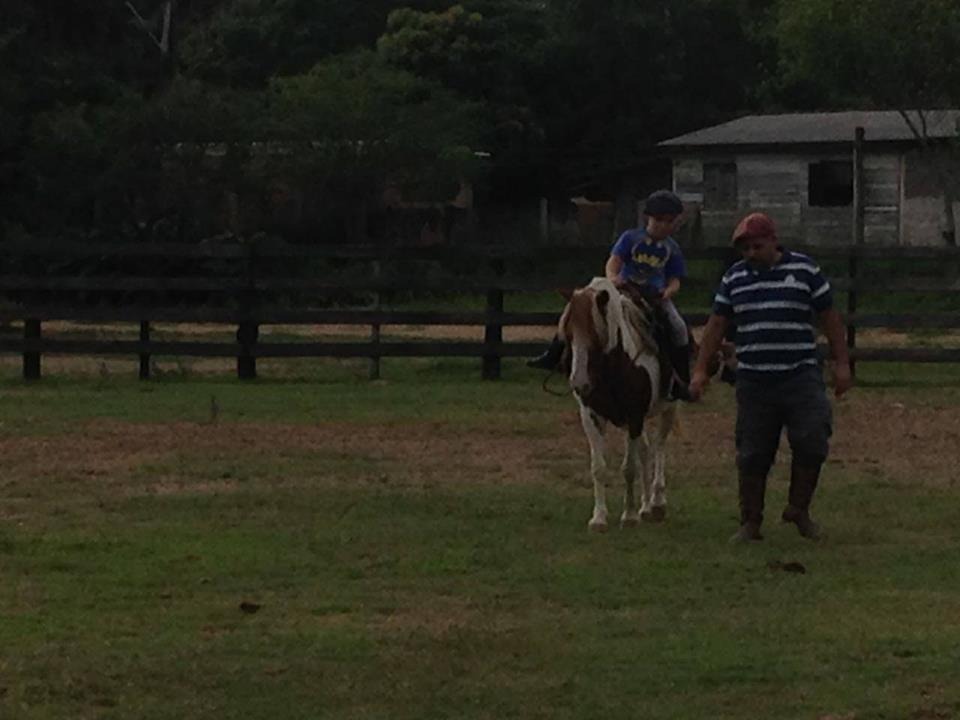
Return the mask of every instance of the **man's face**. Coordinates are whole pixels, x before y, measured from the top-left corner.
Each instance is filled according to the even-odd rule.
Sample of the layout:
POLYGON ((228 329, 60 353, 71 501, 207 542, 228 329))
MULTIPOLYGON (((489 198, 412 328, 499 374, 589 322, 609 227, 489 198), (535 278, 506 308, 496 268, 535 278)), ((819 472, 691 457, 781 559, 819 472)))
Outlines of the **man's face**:
POLYGON ((772 236, 748 238, 738 241, 737 248, 743 257, 751 266, 768 268, 773 266, 780 257, 779 243, 776 237, 772 236))
POLYGON ((661 240, 673 234, 679 229, 682 223, 682 216, 664 215, 647 215, 646 229, 648 236, 657 240, 661 240))

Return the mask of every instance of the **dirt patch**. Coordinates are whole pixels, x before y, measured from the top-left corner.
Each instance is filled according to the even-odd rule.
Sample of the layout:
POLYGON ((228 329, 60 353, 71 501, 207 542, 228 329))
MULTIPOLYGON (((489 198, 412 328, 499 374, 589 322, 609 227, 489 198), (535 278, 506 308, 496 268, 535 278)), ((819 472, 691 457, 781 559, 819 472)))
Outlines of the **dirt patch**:
POLYGON ((871 475, 882 476, 910 484, 949 486, 956 483, 956 461, 960 440, 960 407, 933 407, 911 406, 899 401, 880 400, 855 392, 835 406, 835 426, 831 462, 848 466, 859 466, 871 475))
MULTIPOLYGON (((543 420, 553 426, 543 434, 517 433, 508 427, 480 433, 437 422, 393 424, 334 423, 313 425, 172 423, 149 425, 96 420, 67 437, 0 437, 0 453, 6 466, 2 486, 8 502, 5 513, 20 514, 32 498, 79 495, 117 497, 141 494, 230 493, 252 478, 278 485, 312 485, 343 482, 428 487, 474 482, 488 484, 549 484, 554 492, 582 493, 589 488, 587 445, 571 402, 570 411, 543 420), (252 475, 243 476, 247 462, 257 466, 252 475)), ((836 405, 835 432, 829 464, 855 470, 867 478, 929 486, 949 486, 956 483, 955 460, 960 441, 960 407, 911 406, 855 394, 836 405)), ((681 413, 680 425, 668 448, 668 476, 690 478, 699 484, 729 482, 734 472, 733 419, 730 409, 681 413)), ((616 436, 609 444, 610 482, 615 487, 622 441, 616 436)), ((786 449, 779 456, 780 465, 790 461, 786 449)))

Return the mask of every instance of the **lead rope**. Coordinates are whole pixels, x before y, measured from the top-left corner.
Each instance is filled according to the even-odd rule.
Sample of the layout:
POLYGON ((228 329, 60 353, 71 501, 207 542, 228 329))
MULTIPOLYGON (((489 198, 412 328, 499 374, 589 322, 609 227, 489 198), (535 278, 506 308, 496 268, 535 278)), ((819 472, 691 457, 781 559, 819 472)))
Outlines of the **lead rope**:
POLYGON ((556 369, 552 369, 544 378, 542 385, 542 390, 548 394, 557 397, 564 397, 571 392, 568 388, 568 392, 558 392, 553 390, 548 387, 548 383, 552 377, 559 374, 556 369))

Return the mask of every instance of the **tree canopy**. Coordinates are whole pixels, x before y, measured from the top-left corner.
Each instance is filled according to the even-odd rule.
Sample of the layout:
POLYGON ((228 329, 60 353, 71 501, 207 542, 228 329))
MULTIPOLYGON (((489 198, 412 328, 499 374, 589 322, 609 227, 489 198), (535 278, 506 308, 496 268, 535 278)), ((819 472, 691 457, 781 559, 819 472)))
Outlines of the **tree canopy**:
MULTIPOLYGON (((279 176, 321 187, 333 208, 372 201, 385 184, 407 183, 419 193, 441 193, 453 177, 484 177, 493 199, 526 198, 566 192, 584 179, 626 169, 650 156, 656 141, 748 112, 785 109, 914 108, 954 103, 960 82, 960 10, 954 0, 673 0, 669 3, 646 0, 406 0, 160 0, 100 1, 6 0, 0 8, 0 222, 4 233, 134 233, 158 215, 187 212, 221 190, 246 191, 279 176)), ((203 232, 195 223, 185 233, 203 232)))

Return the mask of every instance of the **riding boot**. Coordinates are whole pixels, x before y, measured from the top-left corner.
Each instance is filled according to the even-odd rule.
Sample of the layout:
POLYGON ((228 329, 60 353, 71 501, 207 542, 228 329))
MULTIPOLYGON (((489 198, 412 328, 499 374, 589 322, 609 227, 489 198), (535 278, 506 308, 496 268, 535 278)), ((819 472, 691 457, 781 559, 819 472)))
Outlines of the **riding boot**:
POLYGON ((740 529, 730 538, 730 543, 738 543, 763 539, 760 530, 762 524, 766 483, 766 477, 748 474, 741 471, 738 477, 740 513, 740 529))
POLYGON ((528 360, 526 364, 528 367, 547 370, 553 370, 560 364, 565 348, 565 342, 557 335, 555 335, 546 351, 534 359, 528 360))
POLYGON ((795 524, 800 535, 808 539, 815 540, 819 539, 820 534, 818 524, 811 519, 809 512, 810 505, 819 480, 820 466, 805 466, 800 464, 794 459, 791 468, 791 476, 788 497, 788 504, 782 514, 783 522, 795 524))
POLYGON ((671 386, 670 399, 675 400, 692 401, 689 391, 690 377, 690 348, 689 344, 677 346, 671 344, 668 351, 675 376, 671 386))

